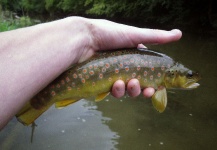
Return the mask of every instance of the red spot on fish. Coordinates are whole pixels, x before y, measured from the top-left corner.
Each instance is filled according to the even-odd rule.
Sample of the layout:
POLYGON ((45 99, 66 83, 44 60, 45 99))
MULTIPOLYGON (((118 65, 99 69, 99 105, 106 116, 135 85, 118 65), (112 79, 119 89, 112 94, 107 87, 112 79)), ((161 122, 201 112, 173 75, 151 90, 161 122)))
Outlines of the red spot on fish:
POLYGON ((65 83, 65 81, 63 80, 61 80, 61 84, 64 85, 65 83))
POLYGON ((78 74, 78 77, 81 78, 82 78, 82 74, 78 74))
POLYGON ((134 63, 134 59, 130 59, 130 62, 133 63, 134 63))
POLYGON ((114 63, 117 63, 117 59, 115 57, 113 60, 114 63))
POLYGON ((144 76, 147 76, 148 72, 147 74, 147 71, 144 71, 144 76))
POLYGON ((165 66, 161 66, 161 70, 165 70, 165 66))
POLYGON ((77 78, 77 74, 74 73, 73 76, 73 78, 77 79, 75 78, 77 78))
POLYGON ((86 75, 85 78, 88 79, 89 79, 89 75, 86 75))
POLYGON ((157 76, 160 77, 161 77, 161 73, 158 73, 157 76))
POLYGON ((119 69, 115 69, 115 73, 119 73, 119 69))
POLYGON ((72 83, 72 87, 75 87, 75 83, 73 81, 72 83))
POLYGON ((136 74, 137 73, 133 73, 132 76, 132 78, 135 78, 136 74))
POLYGON ((51 91, 51 96, 55 96, 56 95, 55 91, 51 91))
POLYGON ((87 73, 87 69, 83 69, 83 73, 86 74, 87 73))
POLYGON ((58 85, 55 87, 60 88, 60 84, 56 84, 58 85))
POLYGON ((139 64, 137 67, 137 71, 139 71, 141 68, 139 64))
POLYGON ((153 80, 153 75, 151 75, 150 78, 150 80, 153 80))
POLYGON ((120 63, 119 66, 121 68, 123 68, 123 63, 120 63))
POLYGON ((89 65, 89 69, 92 69, 94 67, 91 65, 89 65))
POLYGON ((85 83, 85 79, 83 77, 81 80, 82 83, 85 83))
POLYGON ((151 67, 151 71, 154 71, 156 69, 153 67, 151 67))
POLYGON ((98 67, 98 65, 96 63, 94 66, 94 69, 97 69, 98 67))
POLYGON ((102 70, 103 73, 106 72, 106 68, 103 67, 102 70))
POLYGON ((100 80, 101 79, 103 78, 103 74, 101 72, 99 75, 100 80))
POLYGON ((99 65, 102 66, 105 64, 102 62, 100 62, 99 65))
POLYGON ((110 66, 109 62, 108 64, 107 62, 105 65, 106 68, 109 68, 110 66))
POLYGON ((90 71, 89 73, 90 75, 94 75, 94 71, 90 71))
POLYGON ((140 81, 141 77, 140 74, 139 76, 138 74, 137 79, 139 79, 140 81))
POLYGON ((129 70, 129 67, 127 66, 126 65, 125 69, 128 73, 129 70))
POLYGON ((69 77, 66 77, 66 82, 69 82, 70 81, 69 77))
POLYGON ((67 88, 68 91, 72 90, 72 89, 69 85, 67 88))

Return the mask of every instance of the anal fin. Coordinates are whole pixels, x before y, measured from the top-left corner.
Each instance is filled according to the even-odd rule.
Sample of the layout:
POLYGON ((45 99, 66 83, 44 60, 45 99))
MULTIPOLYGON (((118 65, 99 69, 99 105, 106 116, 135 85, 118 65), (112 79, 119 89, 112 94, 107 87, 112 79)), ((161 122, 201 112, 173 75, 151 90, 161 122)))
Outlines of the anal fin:
POLYGON ((55 102, 55 107, 59 109, 60 109, 74 103, 78 101, 79 100, 68 99, 64 99, 66 100, 63 100, 55 102))
POLYGON ((109 95, 110 92, 106 92, 106 93, 99 94, 95 99, 96 102, 98 102, 102 100, 108 95, 109 95))

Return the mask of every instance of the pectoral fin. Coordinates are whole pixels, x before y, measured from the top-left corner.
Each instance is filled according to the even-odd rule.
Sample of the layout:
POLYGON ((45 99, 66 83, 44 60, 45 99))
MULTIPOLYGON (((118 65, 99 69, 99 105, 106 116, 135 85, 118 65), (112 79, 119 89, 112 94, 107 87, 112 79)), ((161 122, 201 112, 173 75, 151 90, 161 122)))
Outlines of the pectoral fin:
POLYGON ((164 87, 159 87, 158 89, 152 97, 152 103, 156 110, 160 112, 161 113, 165 110, 167 103, 167 97, 166 88, 164 87))
POLYGON ((55 107, 59 109, 60 109, 74 103, 79 100, 66 99, 66 100, 57 101, 55 104, 55 107))
POLYGON ((95 99, 96 102, 98 102, 104 99, 110 92, 106 92, 106 93, 99 94, 95 99))

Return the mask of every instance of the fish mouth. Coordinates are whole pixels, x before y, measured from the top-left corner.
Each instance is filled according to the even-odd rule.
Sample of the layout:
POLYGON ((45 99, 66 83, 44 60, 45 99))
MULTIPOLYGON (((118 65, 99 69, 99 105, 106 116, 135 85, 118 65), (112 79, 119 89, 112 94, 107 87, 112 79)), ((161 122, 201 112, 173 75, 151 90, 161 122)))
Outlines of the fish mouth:
POLYGON ((185 88, 189 89, 193 89, 199 87, 201 85, 198 83, 193 83, 189 85, 185 88))

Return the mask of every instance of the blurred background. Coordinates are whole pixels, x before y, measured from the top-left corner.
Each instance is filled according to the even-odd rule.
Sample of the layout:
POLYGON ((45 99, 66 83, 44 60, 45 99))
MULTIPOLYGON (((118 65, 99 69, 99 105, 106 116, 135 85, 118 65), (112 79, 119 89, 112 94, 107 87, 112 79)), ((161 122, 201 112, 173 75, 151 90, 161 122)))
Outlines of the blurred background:
POLYGON ((213 150, 217 149, 216 143, 217 135, 217 96, 216 92, 217 76, 217 65, 216 61, 217 51, 217 1, 211 0, 144 0, 67 0, 0 0, 0 30, 1 32, 15 29, 63 18, 69 16, 82 16, 90 18, 96 18, 105 19, 139 27, 163 29, 170 30, 176 28, 183 30, 183 36, 181 40, 177 42, 161 45, 147 45, 147 47, 166 54, 190 68, 199 72, 202 77, 199 88, 194 90, 168 90, 168 106, 165 112, 160 114, 154 110, 150 99, 146 99, 141 96, 135 98, 131 98, 126 96, 120 99, 116 99, 111 96, 106 97, 103 101, 96 103, 92 100, 82 100, 59 111, 53 107, 36 120, 37 126, 34 133, 33 143, 30 142, 32 128, 21 125, 15 118, 0 132, 0 150, 27 150, 46 149, 53 150, 60 149, 69 150, 73 149, 80 150, 92 149, 97 150, 113 150, 117 149, 124 150, 168 150, 172 149, 177 150, 202 150, 206 149, 213 150))

